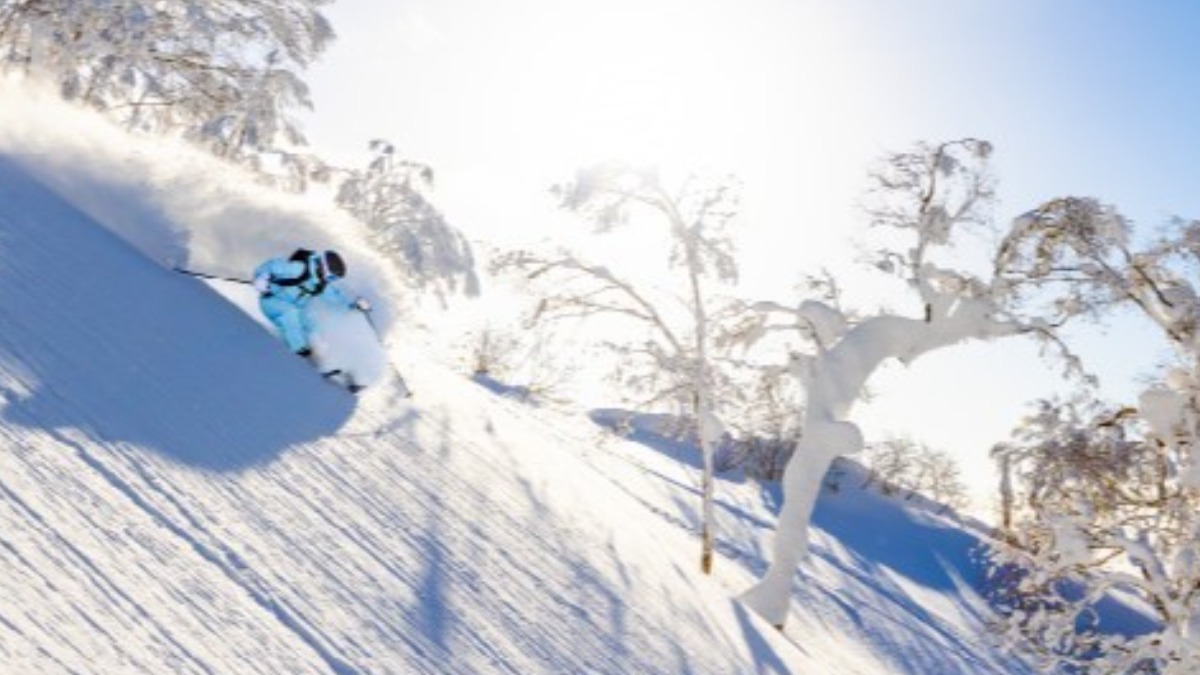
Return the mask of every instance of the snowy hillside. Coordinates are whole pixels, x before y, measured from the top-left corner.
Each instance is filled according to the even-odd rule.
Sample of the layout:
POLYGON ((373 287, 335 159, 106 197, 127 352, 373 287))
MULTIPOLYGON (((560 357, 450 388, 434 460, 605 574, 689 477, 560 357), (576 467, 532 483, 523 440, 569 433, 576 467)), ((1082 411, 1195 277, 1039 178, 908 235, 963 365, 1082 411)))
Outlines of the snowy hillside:
MULTIPOLYGON (((645 434, 618 439, 586 414, 536 409, 503 397, 443 366, 400 337, 393 355, 419 395, 408 402, 384 384, 357 398, 327 384, 218 289, 172 272, 127 240, 130 232, 180 231, 174 216, 127 200, 120 233, 81 203, 101 203, 110 185, 99 171, 85 182, 46 182, 47 159, 7 152, 0 142, 0 611, 0 672, 5 673, 892 673, 1021 673, 1029 670, 989 644, 972 533, 947 520, 859 490, 852 478, 824 497, 817 511, 813 560, 799 573, 787 632, 780 634, 732 600, 762 572, 778 496, 732 479, 719 484, 720 552, 713 578, 697 573, 698 473, 688 453, 645 434)), ((189 260, 218 258, 199 236, 190 239, 189 260)))
POLYGON ((3 514, 3 658, 19 672, 515 672, 631 672, 734 671, 756 658, 743 633, 763 631, 718 594, 675 576, 684 563, 686 536, 667 539, 622 517, 619 529, 600 514, 631 507, 611 485, 592 485, 570 461, 569 448, 548 448, 481 405, 488 397, 468 383, 422 376, 423 409, 373 410, 369 399, 353 418, 355 400, 324 382, 251 320, 204 286, 155 266, 5 161, 0 170, 4 251, 0 375, 4 393, 3 514), (642 560, 625 549, 642 550, 648 540, 675 553, 642 560), (563 504, 569 495, 592 496, 590 511, 563 504), (438 402, 440 384, 456 408, 438 402))

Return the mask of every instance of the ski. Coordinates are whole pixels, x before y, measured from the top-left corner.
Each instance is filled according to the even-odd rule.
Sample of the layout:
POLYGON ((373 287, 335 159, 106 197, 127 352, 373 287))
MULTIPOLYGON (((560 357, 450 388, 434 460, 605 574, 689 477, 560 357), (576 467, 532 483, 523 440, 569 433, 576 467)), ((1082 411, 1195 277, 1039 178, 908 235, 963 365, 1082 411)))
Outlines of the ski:
POLYGON ((334 369, 320 373, 323 378, 354 394, 361 392, 366 386, 355 383, 349 375, 340 369, 334 369))

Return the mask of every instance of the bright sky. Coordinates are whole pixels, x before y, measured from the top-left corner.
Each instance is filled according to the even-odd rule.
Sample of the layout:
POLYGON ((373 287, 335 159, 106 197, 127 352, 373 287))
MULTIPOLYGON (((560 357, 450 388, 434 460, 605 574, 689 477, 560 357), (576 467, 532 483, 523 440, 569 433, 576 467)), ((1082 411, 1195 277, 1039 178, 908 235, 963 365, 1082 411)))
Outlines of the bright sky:
MULTIPOLYGON (((799 271, 848 257, 848 240, 862 225, 855 206, 869 161, 919 140, 938 141, 973 135, 995 143, 1001 222, 1059 193, 1090 194, 1115 204, 1148 230, 1173 214, 1200 217, 1200 93, 1194 74, 1200 70, 1200 4, 1184 0, 1136 3, 1113 0, 828 0, 517 0, 501 3, 482 0, 343 0, 328 11, 340 38, 309 76, 317 111, 305 125, 318 151, 358 164, 371 137, 392 139, 405 156, 429 163, 437 170, 441 203, 455 223, 474 236, 521 240, 547 224, 545 189, 589 160, 616 157, 739 174, 747 183, 747 239, 741 245, 744 274, 753 289, 788 300, 799 271)), ((985 451, 1011 429, 1025 401, 1045 393, 1055 380, 1030 346, 957 349, 885 375, 863 424, 906 430, 936 446, 963 453, 968 480, 981 489, 993 481, 985 451)), ((1120 330, 1094 346, 1112 388, 1128 380, 1157 357, 1114 350, 1120 330)))

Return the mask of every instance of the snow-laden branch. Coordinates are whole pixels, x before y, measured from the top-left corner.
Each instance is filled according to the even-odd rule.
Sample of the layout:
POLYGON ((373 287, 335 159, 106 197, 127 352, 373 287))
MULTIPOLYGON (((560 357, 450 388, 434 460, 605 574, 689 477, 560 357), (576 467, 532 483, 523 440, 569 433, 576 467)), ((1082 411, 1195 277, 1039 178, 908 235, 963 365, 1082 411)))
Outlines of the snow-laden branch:
POLYGON ((562 252, 554 256, 544 256, 528 251, 517 251, 500 256, 492 265, 495 271, 517 270, 530 282, 548 278, 553 290, 543 291, 534 319, 559 319, 571 317, 584 317, 602 313, 624 316, 648 325, 666 341, 674 352, 684 352, 683 341, 655 305, 627 280, 617 277, 608 267, 588 263, 562 252))

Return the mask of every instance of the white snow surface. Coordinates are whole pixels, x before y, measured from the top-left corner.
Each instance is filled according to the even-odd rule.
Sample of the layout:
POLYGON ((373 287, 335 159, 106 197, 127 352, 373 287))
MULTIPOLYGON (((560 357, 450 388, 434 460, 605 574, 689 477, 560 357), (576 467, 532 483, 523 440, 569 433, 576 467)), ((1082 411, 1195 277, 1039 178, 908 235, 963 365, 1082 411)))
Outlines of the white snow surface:
MULTIPOLYGON (((405 400, 387 380, 357 398, 327 383, 269 334, 231 290, 176 274, 165 266, 163 252, 196 263, 227 262, 231 274, 296 233, 321 235, 311 213, 293 230, 291 208, 249 199, 257 216, 277 226, 270 242, 238 212, 193 213, 219 176, 208 172, 166 186, 153 174, 155 159, 130 162, 121 143, 63 133, 72 163, 39 131, 40 153, 10 128, 0 134, 0 673, 614 673, 986 674, 1032 672, 989 642, 975 550, 980 530, 857 488, 863 477, 851 472, 817 504, 811 556, 795 578, 789 624, 781 634, 734 600, 764 571, 779 493, 727 475, 717 484, 718 554, 713 577, 699 574, 699 459, 694 451, 643 433, 618 438, 582 411, 540 409, 506 398, 441 364, 398 324, 390 356, 417 393, 405 400)), ((379 299, 394 291, 383 273, 366 273, 359 283, 379 299)), ((367 251, 341 231, 323 234, 345 250, 367 251)))

